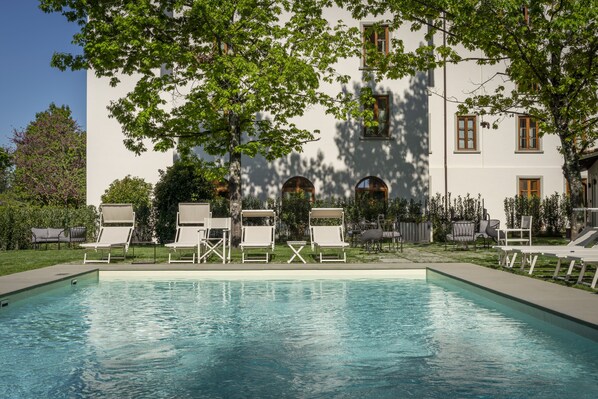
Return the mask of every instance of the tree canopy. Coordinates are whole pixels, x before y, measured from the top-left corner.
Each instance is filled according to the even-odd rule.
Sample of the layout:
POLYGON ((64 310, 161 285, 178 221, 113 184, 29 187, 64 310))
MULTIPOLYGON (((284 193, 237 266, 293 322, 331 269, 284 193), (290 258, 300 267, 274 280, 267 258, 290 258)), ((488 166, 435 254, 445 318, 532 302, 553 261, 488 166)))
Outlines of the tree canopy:
POLYGON ((60 12, 82 28, 73 41, 83 47, 83 55, 55 54, 52 63, 59 68, 90 69, 99 77, 109 77, 112 85, 117 85, 124 75, 132 75, 136 81, 134 89, 124 97, 113 101, 109 107, 111 114, 122 124, 126 146, 137 153, 146 150, 144 139, 150 138, 155 150, 201 146, 207 153, 220 157, 227 155, 233 224, 233 239, 240 237, 241 176, 241 156, 261 155, 270 160, 301 150, 304 143, 317 139, 318 132, 305 130, 295 125, 293 118, 302 116, 309 107, 319 105, 338 115, 357 104, 344 95, 330 96, 320 89, 322 83, 347 82, 350 78, 336 73, 333 65, 346 55, 359 53, 360 39, 357 29, 346 29, 341 23, 333 29, 322 14, 328 0, 115 0, 108 2, 90 2, 82 0, 41 0, 41 8, 48 12, 60 12))
POLYGON ((57 106, 51 103, 47 110, 36 114, 36 118, 23 130, 14 130, 12 141, 16 146, 13 156, 13 160, 15 168, 13 188, 28 201, 42 205, 77 206, 84 205, 86 200, 86 138, 84 132, 72 117, 68 106, 57 106))
POLYGON ((570 184, 573 204, 581 207, 583 194, 579 160, 581 154, 594 143, 597 136, 598 108, 598 3, 579 0, 564 1, 542 0, 386 0, 382 1, 340 0, 358 19, 372 14, 381 17, 380 23, 388 24, 393 30, 405 26, 421 32, 428 42, 413 51, 405 51, 405 44, 398 34, 393 41, 392 51, 387 55, 374 53, 378 75, 396 78, 445 65, 469 62, 492 66, 497 70, 496 74, 478 85, 460 105, 461 111, 498 116, 494 124, 507 115, 520 114, 529 115, 539 121, 541 134, 556 134, 560 139, 560 150, 564 158, 563 173, 570 184))

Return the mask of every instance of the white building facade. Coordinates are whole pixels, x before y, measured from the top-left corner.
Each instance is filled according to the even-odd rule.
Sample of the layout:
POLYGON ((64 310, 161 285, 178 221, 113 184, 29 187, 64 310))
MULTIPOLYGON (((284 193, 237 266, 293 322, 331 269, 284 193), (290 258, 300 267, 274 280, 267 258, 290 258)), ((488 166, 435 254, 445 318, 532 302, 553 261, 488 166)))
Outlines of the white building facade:
MULTIPOLYGON (((360 190, 368 190, 390 198, 400 197, 422 200, 437 193, 443 194, 481 196, 490 216, 504 221, 503 200, 518 194, 536 194, 542 196, 565 192, 565 182, 561 169, 563 160, 558 151, 558 137, 549 135, 542 137, 533 120, 523 117, 509 117, 501 121, 497 130, 485 125, 494 118, 458 114, 457 104, 496 71, 473 64, 460 64, 398 80, 383 80, 372 87, 376 100, 375 112, 380 123, 379 129, 365 129, 360 120, 336 120, 321 109, 313 108, 296 122, 299 127, 321 131, 318 140, 304 145, 303 151, 272 162, 260 157, 243 159, 243 193, 263 198, 280 196, 285 185, 312 184, 315 196, 350 197, 360 190)), ((122 130, 115 120, 110 118, 106 107, 111 101, 123 96, 132 88, 133 78, 122 77, 120 86, 112 88, 105 79, 98 79, 90 70, 87 81, 88 160, 87 169, 87 200, 89 204, 99 205, 100 197, 111 182, 129 175, 140 177, 154 184, 159 178, 158 170, 172 165, 176 156, 174 150, 164 153, 148 152, 138 157, 124 148, 122 130)), ((364 58, 345 59, 338 71, 354 77, 348 89, 356 91, 369 84, 361 78, 365 71, 364 58)), ((363 30, 377 20, 354 21, 343 11, 330 11, 330 21, 342 20, 363 30)), ((406 45, 416 47, 422 42, 421 34, 407 30, 399 32, 406 45)), ((382 32, 372 39, 388 49, 396 32, 382 32)), ((330 87, 332 95, 341 92, 340 87, 330 87)))

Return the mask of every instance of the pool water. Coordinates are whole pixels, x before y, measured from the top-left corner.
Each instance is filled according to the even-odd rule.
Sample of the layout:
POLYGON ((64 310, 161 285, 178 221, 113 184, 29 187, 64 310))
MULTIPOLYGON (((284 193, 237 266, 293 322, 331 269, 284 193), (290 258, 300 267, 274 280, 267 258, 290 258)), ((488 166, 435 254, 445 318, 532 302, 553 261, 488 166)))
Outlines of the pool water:
POLYGON ((247 281, 187 280, 100 280, 97 284, 53 290, 0 310, 0 398, 506 398, 598 398, 598 343, 573 334, 534 325, 495 309, 490 301, 420 279, 247 281))

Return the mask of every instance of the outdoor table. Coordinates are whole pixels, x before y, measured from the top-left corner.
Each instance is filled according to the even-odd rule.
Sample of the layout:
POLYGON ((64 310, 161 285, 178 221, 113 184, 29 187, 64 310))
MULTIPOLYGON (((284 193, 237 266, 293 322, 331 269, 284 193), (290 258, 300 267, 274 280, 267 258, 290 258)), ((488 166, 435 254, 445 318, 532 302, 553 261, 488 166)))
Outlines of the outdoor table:
POLYGON ((306 241, 287 241, 287 245, 290 247, 293 252, 293 256, 286 263, 291 263, 297 256, 305 265, 306 261, 304 259, 300 254, 300 253, 307 243, 306 241))
POLYGON ((499 243, 504 240, 504 246, 508 246, 510 242, 516 242, 522 244, 532 245, 531 231, 529 229, 513 228, 503 228, 501 229, 497 229, 498 237, 497 239, 499 243), (519 233, 518 236, 513 236, 509 238, 509 233, 519 233), (526 232, 528 235, 527 237, 523 237, 526 232))
POLYGON ((153 246, 153 259, 152 261, 140 260, 139 261, 135 260, 132 261, 132 264, 155 264, 156 262, 156 248, 159 244, 155 241, 136 241, 131 244, 133 258, 135 259, 135 246, 153 246))

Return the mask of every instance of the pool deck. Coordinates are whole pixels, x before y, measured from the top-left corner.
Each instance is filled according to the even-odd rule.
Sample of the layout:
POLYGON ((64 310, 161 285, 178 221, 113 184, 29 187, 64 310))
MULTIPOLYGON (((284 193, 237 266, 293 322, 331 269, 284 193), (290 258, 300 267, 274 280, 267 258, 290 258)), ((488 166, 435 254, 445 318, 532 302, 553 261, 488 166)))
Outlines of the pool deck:
POLYGON ((529 305, 534 308, 582 324, 590 329, 598 331, 598 293, 586 291, 507 272, 466 263, 435 263, 426 265, 419 263, 333 264, 285 264, 175 264, 63 264, 0 277, 0 299, 22 291, 58 281, 72 279, 83 274, 95 271, 203 271, 225 271, 233 273, 237 271, 280 271, 282 278, 285 271, 308 270, 363 270, 405 270, 426 268, 431 271, 456 279, 499 295, 505 298, 529 305))

